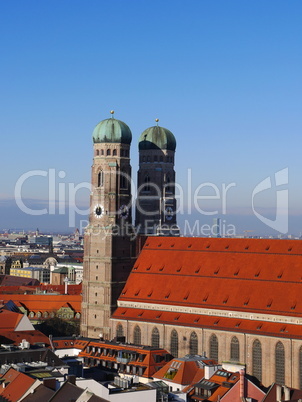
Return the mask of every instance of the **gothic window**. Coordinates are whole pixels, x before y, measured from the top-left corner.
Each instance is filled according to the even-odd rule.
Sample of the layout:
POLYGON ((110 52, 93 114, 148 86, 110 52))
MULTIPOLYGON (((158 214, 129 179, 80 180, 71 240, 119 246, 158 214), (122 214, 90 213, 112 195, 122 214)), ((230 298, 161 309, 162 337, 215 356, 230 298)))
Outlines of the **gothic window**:
POLYGON ((260 341, 257 339, 253 342, 252 357, 252 375, 258 378, 259 381, 262 381, 262 349, 260 341))
POLYGON ((159 344, 160 340, 159 330, 155 327, 152 331, 151 340, 151 346, 155 348, 159 348, 159 344))
POLYGON ((285 356, 284 347, 281 341, 276 344, 275 353, 275 381, 277 384, 284 385, 285 381, 285 356))
POLYGON ((299 350, 299 386, 301 390, 302 388, 302 345, 299 350))
POLYGON ((170 343, 170 349, 171 353, 174 357, 178 357, 178 334, 176 330, 172 330, 171 334, 170 343))
POLYGON ((137 326, 139 325, 135 326, 133 334, 133 341, 135 345, 140 345, 141 343, 141 330, 139 326, 137 326))
POLYGON ((235 336, 234 336, 231 341, 230 356, 230 360, 238 362, 239 360, 240 355, 239 352, 239 341, 237 337, 235 336))
POLYGON ((111 150, 109 149, 107 149, 107 153, 106 151, 107 156, 111 155, 111 150))
POLYGON ((212 334, 209 341, 209 346, 210 354, 209 356, 210 358, 215 360, 218 361, 218 340, 216 335, 214 334, 212 334))
POLYGON ((190 354, 193 355, 197 355, 198 353, 198 338, 196 333, 194 332, 192 332, 190 336, 189 351, 190 354))
POLYGON ((115 148, 113 151, 113 156, 116 156, 117 154, 117 150, 115 148))
POLYGON ((149 175, 146 175, 144 181, 145 185, 144 187, 144 191, 150 191, 150 179, 149 175))
POLYGON ((98 174, 98 187, 104 186, 103 185, 103 181, 104 175, 102 169, 98 174))
POLYGON ((124 336, 124 332, 123 327, 121 324, 118 324, 116 328, 116 337, 122 337, 124 336))

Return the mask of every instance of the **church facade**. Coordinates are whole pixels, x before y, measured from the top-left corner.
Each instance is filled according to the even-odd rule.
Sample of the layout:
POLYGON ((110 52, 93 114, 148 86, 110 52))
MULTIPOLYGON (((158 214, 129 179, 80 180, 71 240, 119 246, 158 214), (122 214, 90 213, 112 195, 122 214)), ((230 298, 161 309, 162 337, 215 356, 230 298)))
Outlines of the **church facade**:
POLYGON ((176 143, 173 134, 156 126, 142 133, 139 142, 138 198, 136 202, 136 227, 131 229, 130 191, 120 187, 120 171, 131 172, 129 156, 120 157, 122 149, 129 150, 132 136, 117 135, 115 125, 120 125, 116 119, 109 119, 99 124, 107 129, 94 136, 94 161, 92 169, 91 221, 85 233, 85 247, 82 316, 82 335, 96 337, 100 334, 107 339, 124 336, 127 342, 147 345, 168 350, 176 357, 188 354, 205 354, 210 358, 222 362, 245 366, 247 373, 256 376, 265 386, 274 382, 297 388, 302 388, 302 304, 301 300, 302 282, 302 242, 296 240, 206 238, 192 238, 178 237, 176 227, 174 154, 176 143), (138 229, 139 234, 149 235, 138 257, 130 233, 138 229), (118 233, 116 227, 129 227, 127 235, 118 233), (101 171, 106 172, 103 181, 99 177, 101 171), (154 187, 157 193, 150 190, 155 182, 154 187), (113 158, 113 149, 117 150, 113 158))

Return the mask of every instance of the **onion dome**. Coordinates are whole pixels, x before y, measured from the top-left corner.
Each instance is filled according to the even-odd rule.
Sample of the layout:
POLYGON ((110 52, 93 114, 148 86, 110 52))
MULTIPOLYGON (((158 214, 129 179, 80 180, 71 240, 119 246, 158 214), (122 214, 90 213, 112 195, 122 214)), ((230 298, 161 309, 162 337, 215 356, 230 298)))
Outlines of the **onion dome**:
POLYGON ((156 125, 145 130, 141 135, 139 139, 139 150, 152 150, 156 149, 165 150, 175 151, 176 147, 176 140, 172 132, 165 128, 156 125))
MULTIPOLYGON (((108 119, 101 121, 95 128, 93 132, 93 143, 116 143, 131 144, 132 138, 132 134, 130 129, 127 124, 123 122, 112 117, 108 119)), ((113 111, 111 113, 113 116, 113 111)))

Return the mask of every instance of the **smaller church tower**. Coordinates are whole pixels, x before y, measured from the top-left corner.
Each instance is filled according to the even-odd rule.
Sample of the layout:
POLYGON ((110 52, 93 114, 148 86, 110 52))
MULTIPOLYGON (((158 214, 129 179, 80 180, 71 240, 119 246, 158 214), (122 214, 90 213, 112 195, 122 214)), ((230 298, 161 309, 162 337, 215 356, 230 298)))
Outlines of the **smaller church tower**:
POLYGON ((81 335, 96 338, 100 336, 109 339, 111 338, 109 323, 110 316, 116 306, 117 300, 124 286, 132 267, 133 245, 133 231, 131 213, 131 170, 129 153, 132 136, 130 129, 125 123, 114 118, 112 113, 112 118, 101 121, 95 128, 93 132, 94 152, 92 169, 89 224, 86 229, 84 239, 84 263, 81 335))
POLYGON ((136 206, 136 220, 135 224, 139 233, 143 235, 154 235, 175 236, 179 235, 176 219, 175 178, 174 164, 176 141, 174 136, 171 131, 158 125, 158 119, 156 119, 157 125, 149 128, 144 131, 139 138, 139 157, 138 186, 136 206))

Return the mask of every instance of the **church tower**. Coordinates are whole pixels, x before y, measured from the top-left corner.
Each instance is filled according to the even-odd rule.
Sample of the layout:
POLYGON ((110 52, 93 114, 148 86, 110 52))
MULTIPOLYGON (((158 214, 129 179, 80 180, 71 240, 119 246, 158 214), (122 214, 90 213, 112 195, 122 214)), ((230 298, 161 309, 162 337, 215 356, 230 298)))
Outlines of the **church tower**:
POLYGON ((179 230, 177 226, 176 217, 175 180, 174 161, 176 145, 176 141, 174 136, 171 131, 158 125, 158 119, 156 119, 157 125, 149 128, 144 131, 139 138, 139 159, 138 186, 136 206, 136 227, 139 233, 143 235, 154 235, 175 236, 179 236, 179 230))
POLYGON ((86 229, 84 239, 84 268, 81 335, 95 338, 102 337, 106 339, 111 339, 109 320, 112 312, 116 307, 116 302, 131 270, 133 261, 132 257, 134 248, 132 243, 133 231, 131 213, 131 170, 129 154, 132 137, 131 131, 125 123, 114 118, 112 110, 112 118, 101 121, 95 128, 93 132, 94 153, 91 178, 91 187, 89 224, 86 229))

